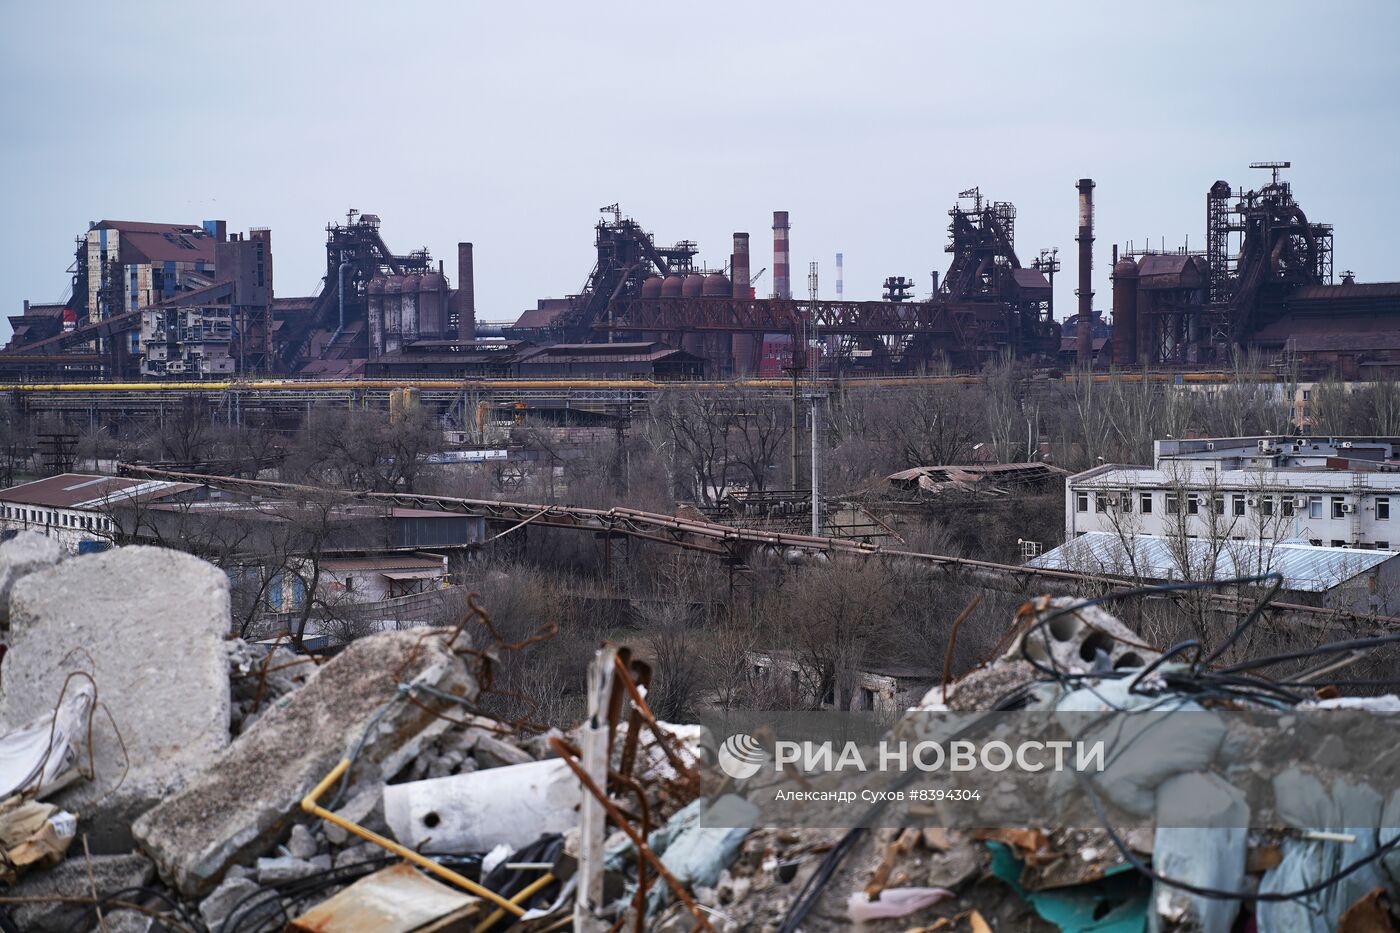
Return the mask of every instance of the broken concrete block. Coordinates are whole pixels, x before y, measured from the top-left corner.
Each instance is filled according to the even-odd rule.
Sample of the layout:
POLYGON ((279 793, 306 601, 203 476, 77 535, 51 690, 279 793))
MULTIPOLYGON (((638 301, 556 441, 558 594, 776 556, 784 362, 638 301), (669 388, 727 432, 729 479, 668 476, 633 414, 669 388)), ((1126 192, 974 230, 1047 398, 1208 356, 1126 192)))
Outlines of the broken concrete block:
MULTIPOLYGON (((22 897, 67 897, 90 898, 95 887, 99 897, 147 884, 154 874, 150 861, 137 854, 121 855, 97 855, 87 859, 80 856, 68 859, 46 872, 38 872, 25 876, 13 887, 5 891, 5 896, 22 897)), ((79 924, 86 908, 85 904, 66 902, 50 902, 7 905, 16 928, 31 933, 65 933, 79 924)))
MULTIPOLYGON (((351 793, 347 802, 335 811, 336 815, 365 829, 383 835, 387 834, 388 829, 384 819, 382 787, 376 784, 351 793)), ((334 823, 327 821, 324 825, 324 831, 327 838, 333 845, 342 846, 353 840, 357 841, 360 837, 334 823)))
POLYGON ((396 700, 366 738, 350 778, 361 781, 395 773, 450 723, 433 712, 452 714, 459 706, 425 693, 411 704, 399 696, 398 684, 431 686, 438 691, 474 700, 477 688, 465 664, 446 646, 442 632, 401 631, 383 633, 356 640, 343 652, 319 668, 304 686, 280 700, 195 779, 140 818, 132 829, 137 840, 155 859, 162 877, 187 895, 196 895, 217 885, 228 865, 268 852, 300 812, 300 800, 343 758, 349 756, 382 706, 396 700))
POLYGON ((386 851, 373 843, 364 842, 346 848, 337 853, 333 860, 334 867, 338 869, 379 859, 387 855, 386 851))
POLYGON ((320 872, 327 871, 333 866, 329 854, 308 859, 287 856, 267 858, 259 858, 256 864, 258 883, 265 886, 281 884, 298 880, 320 872))
POLYGON ((1017 640, 1004 656, 1009 660, 1027 657, 1032 661, 1060 671, 1079 674, 1102 670, 1140 669, 1160 657, 1159 653, 1143 644, 1144 640, 1108 612, 1096 606, 1085 606, 1063 614, 1056 613, 1081 602, 1071 597, 1057 597, 1049 601, 1045 609, 1038 614, 1038 620, 1052 617, 1048 623, 1031 628, 1017 640))
POLYGON ((64 548, 54 539, 38 533, 26 530, 20 532, 11 539, 0 544, 0 629, 9 624, 9 600, 13 585, 21 578, 59 563, 66 555, 64 548))
POLYGON ((582 791, 579 782, 563 760, 554 759, 384 787, 385 815, 396 841, 417 851, 450 853, 486 851, 501 843, 516 849, 536 840, 541 834, 560 832, 578 823, 582 791))
POLYGON ((250 901, 261 889, 255 882, 241 877, 229 877, 207 897, 199 903, 199 914, 207 928, 214 933, 218 933, 234 909, 243 903, 250 901))
POLYGON ((152 917, 133 910, 121 910, 114 912, 104 912, 102 926, 98 928, 105 933, 153 933, 156 929, 156 921, 152 917))
POLYGON ((534 758, 527 752, 484 731, 477 738, 473 747, 474 756, 483 769, 523 764, 533 762, 534 758))
POLYGON ((127 547, 68 561, 22 578, 12 590, 10 646, 0 700, 0 723, 10 728, 53 711, 70 672, 87 671, 96 683, 97 702, 110 711, 92 715, 96 780, 77 784, 55 799, 66 808, 82 814, 92 851, 108 853, 130 850, 130 824, 137 816, 199 772, 227 744, 230 712, 227 657, 223 642, 230 624, 227 576, 211 564, 185 553, 150 547, 127 547))
POLYGON ((306 825, 302 824, 295 824, 292 828, 286 847, 291 856, 301 859, 311 859, 317 854, 318 848, 317 841, 306 825))

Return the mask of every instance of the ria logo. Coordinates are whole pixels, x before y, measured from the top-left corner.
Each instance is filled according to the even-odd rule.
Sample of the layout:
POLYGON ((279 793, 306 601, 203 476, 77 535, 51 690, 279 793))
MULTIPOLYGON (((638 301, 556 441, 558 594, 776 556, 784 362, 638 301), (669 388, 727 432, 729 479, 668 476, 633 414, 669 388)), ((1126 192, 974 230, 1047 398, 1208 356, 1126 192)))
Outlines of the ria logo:
POLYGON ((728 737, 720 747, 717 754, 717 762, 722 771, 731 778, 742 780, 754 776, 763 766, 768 759, 767 754, 757 739, 747 733, 737 733, 728 737))

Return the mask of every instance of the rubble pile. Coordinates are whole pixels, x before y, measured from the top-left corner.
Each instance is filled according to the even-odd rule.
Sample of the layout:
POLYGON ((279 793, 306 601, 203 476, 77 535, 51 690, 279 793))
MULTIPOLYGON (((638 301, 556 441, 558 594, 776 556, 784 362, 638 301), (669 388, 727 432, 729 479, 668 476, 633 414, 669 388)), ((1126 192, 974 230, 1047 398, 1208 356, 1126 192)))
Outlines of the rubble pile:
MULTIPOLYGON (((501 654, 530 643, 504 644, 479 605, 460 625, 386 632, 359 639, 332 657, 311 657, 282 642, 250 643, 227 637, 228 579, 193 557, 151 548, 127 548, 66 560, 25 534, 0 545, 0 638, 10 649, 0 665, 0 930, 235 933, 263 931, 754 930, 1025 931, 1369 931, 1388 929, 1400 871, 1400 832, 1357 828, 1400 824, 1400 801, 1361 787, 1336 792, 1321 767, 1295 778, 1268 831, 1202 827, 937 826, 913 809, 880 829, 765 826, 758 803, 766 785, 726 776, 713 766, 713 738, 700 726, 659 722, 645 702, 652 669, 624 647, 600 648, 589 671, 586 718, 566 732, 497 721, 480 713, 501 654)), ((1400 711, 1397 698, 1341 699, 1314 689, 1299 698, 1241 674, 1216 673, 1178 647, 1160 652, 1095 604, 1056 598, 1024 606, 1005 654, 955 681, 935 687, 887 732, 894 737, 929 738, 942 713, 1130 711, 1170 703, 1195 709, 1339 709, 1371 714, 1400 711)), ((1229 813, 1242 804, 1229 782, 1274 736, 1227 737, 1203 727, 1170 739, 1184 765, 1107 786, 1111 804, 1158 815, 1186 805, 1229 813)), ((1047 784, 1046 811, 1056 812, 1060 790, 1047 784)))
MULTIPOLYGON (((66 560, 25 534, 0 545, 8 653, 0 677, 0 930, 205 930, 232 933, 288 929, 501 929, 532 908, 551 923, 572 918, 584 790, 564 756, 578 755, 578 736, 557 731, 529 731, 479 715, 475 705, 500 650, 489 627, 426 628, 369 635, 332 657, 309 657, 280 642, 248 643, 227 637, 227 579, 201 560, 154 548, 127 548, 66 560), (340 926, 371 914, 383 910, 383 926, 340 926)), ((617 723, 605 753, 617 769, 627 757, 629 806, 647 813, 652 831, 695 797, 696 729, 671 726, 687 745, 654 720, 642 703, 617 723)), ((639 857, 613 851, 614 869, 593 862, 610 891, 626 885, 639 857)), ((621 685, 611 703, 624 709, 621 685)))

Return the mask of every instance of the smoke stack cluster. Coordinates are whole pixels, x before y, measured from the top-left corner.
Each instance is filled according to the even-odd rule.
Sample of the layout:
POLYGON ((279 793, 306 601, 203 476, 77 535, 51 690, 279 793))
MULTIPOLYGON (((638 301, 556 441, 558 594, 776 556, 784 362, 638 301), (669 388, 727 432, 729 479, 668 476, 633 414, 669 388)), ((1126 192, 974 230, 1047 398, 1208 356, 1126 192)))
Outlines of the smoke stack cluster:
POLYGON ((473 244, 469 242, 458 242, 458 251, 457 328, 457 340, 462 341, 470 341, 475 339, 475 312, 474 291, 473 244))
POLYGON ((774 252, 774 296, 779 299, 791 299, 791 292, 789 240, 789 215, 787 211, 775 211, 773 216, 774 252))
POLYGON ((1077 338, 1077 365, 1088 369, 1092 364, 1092 313, 1093 295, 1092 286, 1093 218, 1093 189, 1096 185, 1091 179, 1083 178, 1076 183, 1079 194, 1079 227, 1077 241, 1079 245, 1079 268, 1077 338))

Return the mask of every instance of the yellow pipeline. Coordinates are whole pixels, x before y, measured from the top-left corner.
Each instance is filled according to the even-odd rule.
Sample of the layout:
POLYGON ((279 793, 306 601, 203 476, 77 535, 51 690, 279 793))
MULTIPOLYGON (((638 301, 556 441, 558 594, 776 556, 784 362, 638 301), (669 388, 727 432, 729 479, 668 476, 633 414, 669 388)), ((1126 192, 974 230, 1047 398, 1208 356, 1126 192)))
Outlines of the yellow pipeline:
MULTIPOLYGON (((553 874, 547 872, 519 892, 511 899, 511 903, 521 905, 537 892, 556 880, 553 874)), ((504 908, 498 908, 474 928, 474 933, 484 933, 503 917, 505 912, 504 908)))
POLYGON ((318 801, 348 769, 351 763, 349 759, 342 759, 300 803, 303 810, 344 829, 458 886, 472 894, 495 904, 499 909, 510 913, 517 918, 526 912, 519 905, 414 851, 362 827, 321 807, 318 801))

